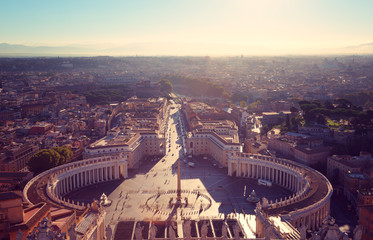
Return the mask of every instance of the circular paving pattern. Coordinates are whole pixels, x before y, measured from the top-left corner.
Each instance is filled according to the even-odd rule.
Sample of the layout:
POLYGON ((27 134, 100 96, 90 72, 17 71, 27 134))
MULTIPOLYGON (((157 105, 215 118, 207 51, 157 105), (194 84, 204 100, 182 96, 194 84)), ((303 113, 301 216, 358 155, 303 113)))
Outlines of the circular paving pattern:
POLYGON ((188 216, 197 214, 201 214, 202 212, 206 211, 211 207, 212 203, 211 199, 206 195, 198 191, 194 191, 182 190, 181 193, 181 201, 179 204, 177 201, 177 190, 170 190, 166 192, 160 192, 149 197, 146 202, 146 207, 155 213, 163 215, 168 215, 179 207, 181 216, 188 216))

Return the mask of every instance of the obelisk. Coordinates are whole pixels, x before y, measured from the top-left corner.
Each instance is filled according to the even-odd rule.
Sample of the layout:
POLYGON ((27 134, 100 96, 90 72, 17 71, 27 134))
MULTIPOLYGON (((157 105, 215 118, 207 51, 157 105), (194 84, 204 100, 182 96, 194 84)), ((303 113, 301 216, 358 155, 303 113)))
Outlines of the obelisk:
POLYGON ((181 181, 180 166, 180 159, 178 159, 178 165, 177 180, 177 203, 180 204, 181 202, 181 181))

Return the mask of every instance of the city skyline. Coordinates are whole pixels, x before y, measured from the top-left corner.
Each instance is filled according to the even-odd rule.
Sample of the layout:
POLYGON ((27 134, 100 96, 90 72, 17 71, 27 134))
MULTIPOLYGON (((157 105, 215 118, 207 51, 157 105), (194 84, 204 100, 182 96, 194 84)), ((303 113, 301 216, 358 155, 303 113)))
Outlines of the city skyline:
POLYGON ((208 0, 203 2, 197 1, 164 1, 160 2, 142 1, 110 1, 103 4, 98 1, 70 1, 58 2, 40 1, 36 2, 20 1, 3 1, 0 5, 0 23, 2 31, 0 42, 15 45, 19 44, 34 47, 40 46, 53 47, 71 47, 85 50, 84 55, 137 55, 234 55, 238 54, 251 55, 312 54, 373 54, 373 31, 370 27, 373 23, 373 17, 370 13, 373 3, 369 1, 297 1, 293 0, 275 1, 216 1, 208 0))

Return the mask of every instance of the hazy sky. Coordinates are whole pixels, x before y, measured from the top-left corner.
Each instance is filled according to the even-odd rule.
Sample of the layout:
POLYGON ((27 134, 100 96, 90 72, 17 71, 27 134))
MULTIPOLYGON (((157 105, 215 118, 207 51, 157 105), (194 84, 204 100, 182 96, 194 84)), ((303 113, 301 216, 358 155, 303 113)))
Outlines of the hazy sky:
POLYGON ((373 42, 373 0, 223 0, 104 0, 0 0, 0 42, 36 46, 58 46, 74 44, 85 45, 103 48, 110 48, 132 44, 144 44, 174 48, 179 50, 178 54, 183 54, 183 46, 190 46, 193 51, 204 50, 208 54, 242 51, 244 53, 253 49, 282 51, 292 53, 308 49, 326 49, 350 46, 373 42))

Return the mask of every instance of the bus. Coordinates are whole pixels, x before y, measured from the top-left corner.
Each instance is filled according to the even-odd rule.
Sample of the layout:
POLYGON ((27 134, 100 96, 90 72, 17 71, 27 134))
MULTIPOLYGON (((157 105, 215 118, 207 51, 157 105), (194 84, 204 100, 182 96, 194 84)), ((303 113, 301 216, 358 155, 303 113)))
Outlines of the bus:
POLYGON ((267 180, 262 179, 258 179, 258 185, 262 185, 270 187, 272 186, 272 182, 267 180))

